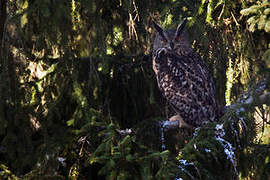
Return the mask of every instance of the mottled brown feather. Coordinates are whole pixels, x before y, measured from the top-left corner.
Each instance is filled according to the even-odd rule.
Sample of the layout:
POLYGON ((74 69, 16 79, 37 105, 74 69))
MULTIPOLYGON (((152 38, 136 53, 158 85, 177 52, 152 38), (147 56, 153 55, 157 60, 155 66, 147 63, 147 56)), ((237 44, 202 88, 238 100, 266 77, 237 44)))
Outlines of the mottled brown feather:
POLYGON ((217 103, 215 97, 215 88, 213 79, 205 62, 200 57, 188 44, 184 36, 180 38, 181 42, 176 42, 169 37, 174 37, 175 31, 171 30, 168 30, 163 32, 168 39, 168 43, 161 42, 161 38, 158 34, 154 42, 153 60, 153 69, 155 72, 159 89, 175 110, 184 120, 188 124, 195 127, 198 127, 210 122, 216 121, 218 114, 217 103), (175 48, 173 49, 167 44, 171 42, 175 43, 175 48))

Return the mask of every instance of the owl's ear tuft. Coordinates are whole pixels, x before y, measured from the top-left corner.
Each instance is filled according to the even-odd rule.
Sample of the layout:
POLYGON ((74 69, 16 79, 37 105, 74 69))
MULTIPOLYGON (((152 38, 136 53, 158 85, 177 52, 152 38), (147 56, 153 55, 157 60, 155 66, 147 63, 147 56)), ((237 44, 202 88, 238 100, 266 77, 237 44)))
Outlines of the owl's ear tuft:
POLYGON ((167 40, 164 34, 163 28, 153 20, 152 21, 152 22, 154 26, 154 27, 163 39, 163 40, 167 40))
POLYGON ((175 35, 175 39, 179 39, 184 30, 185 26, 187 22, 187 18, 185 18, 182 23, 178 25, 175 35))

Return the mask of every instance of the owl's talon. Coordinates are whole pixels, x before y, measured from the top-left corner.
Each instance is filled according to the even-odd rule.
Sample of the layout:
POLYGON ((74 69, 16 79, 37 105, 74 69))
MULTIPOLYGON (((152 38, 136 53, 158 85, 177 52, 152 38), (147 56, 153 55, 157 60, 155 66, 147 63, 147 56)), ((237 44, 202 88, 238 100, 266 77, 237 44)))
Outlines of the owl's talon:
POLYGON ((170 121, 178 121, 179 123, 179 128, 182 128, 193 129, 193 127, 187 124, 180 115, 176 115, 172 116, 169 120, 170 121))

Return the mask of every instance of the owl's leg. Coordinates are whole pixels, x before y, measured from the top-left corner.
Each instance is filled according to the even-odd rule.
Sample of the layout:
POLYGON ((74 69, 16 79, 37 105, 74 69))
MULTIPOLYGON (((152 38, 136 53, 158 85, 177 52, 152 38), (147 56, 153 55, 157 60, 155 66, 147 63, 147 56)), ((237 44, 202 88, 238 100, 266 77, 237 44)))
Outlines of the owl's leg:
POLYGON ((187 124, 180 115, 176 115, 172 116, 169 120, 170 121, 178 121, 179 123, 179 128, 184 128, 193 129, 193 127, 187 124))

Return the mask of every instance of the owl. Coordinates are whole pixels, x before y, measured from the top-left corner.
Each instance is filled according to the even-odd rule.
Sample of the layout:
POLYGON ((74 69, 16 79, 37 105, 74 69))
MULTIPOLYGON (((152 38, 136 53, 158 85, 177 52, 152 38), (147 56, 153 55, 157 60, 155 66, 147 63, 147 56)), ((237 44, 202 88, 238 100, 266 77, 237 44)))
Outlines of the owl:
POLYGON ((200 127, 209 122, 217 121, 218 117, 218 109, 215 97, 215 88, 213 78, 205 62, 200 57, 191 47, 188 42, 184 30, 187 21, 186 19, 180 24, 179 24, 176 30, 165 30, 159 25, 153 21, 153 25, 157 32, 153 46, 153 70, 154 70, 159 88, 163 95, 171 105, 175 111, 177 115, 172 117, 171 120, 179 120, 179 125, 185 127, 185 126, 192 127, 200 127))

